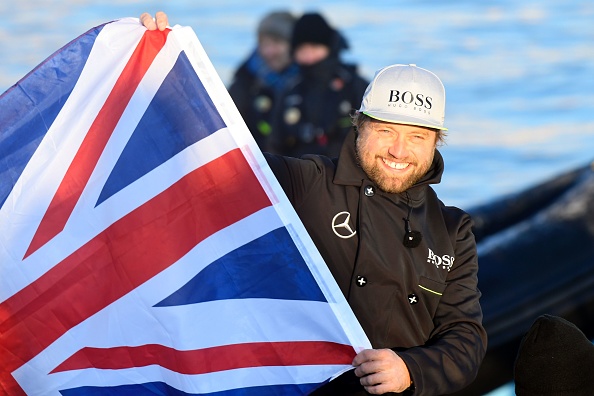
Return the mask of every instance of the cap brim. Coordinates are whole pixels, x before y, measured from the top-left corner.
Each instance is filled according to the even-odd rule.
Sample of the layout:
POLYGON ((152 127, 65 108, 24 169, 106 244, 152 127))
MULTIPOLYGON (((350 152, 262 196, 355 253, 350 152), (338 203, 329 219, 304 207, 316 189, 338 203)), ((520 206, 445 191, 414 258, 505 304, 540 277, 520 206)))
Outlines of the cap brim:
POLYGON ((376 112, 362 111, 362 113, 372 118, 382 121, 392 123, 418 126, 447 131, 448 129, 440 125, 427 123, 427 119, 421 119, 413 117, 400 115, 395 116, 395 113, 376 112))

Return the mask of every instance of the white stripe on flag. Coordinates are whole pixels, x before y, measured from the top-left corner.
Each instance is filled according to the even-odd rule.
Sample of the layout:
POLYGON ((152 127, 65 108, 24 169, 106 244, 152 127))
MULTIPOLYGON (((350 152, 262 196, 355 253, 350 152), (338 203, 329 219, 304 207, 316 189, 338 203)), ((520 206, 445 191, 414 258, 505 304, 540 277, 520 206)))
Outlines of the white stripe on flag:
POLYGON ((127 385, 135 383, 164 382, 175 388, 188 393, 208 393, 222 391, 235 388, 232 384, 242 384, 241 388, 258 386, 309 383, 320 383, 329 378, 335 373, 345 368, 341 365, 314 365, 310 366, 296 366, 244 368, 196 375, 183 375, 158 366, 148 366, 131 369, 113 370, 88 369, 71 372, 56 373, 45 377, 43 382, 35 384, 27 380, 26 375, 21 369, 16 374, 17 378, 29 395, 60 396, 59 389, 68 389, 85 386, 110 386, 127 385))

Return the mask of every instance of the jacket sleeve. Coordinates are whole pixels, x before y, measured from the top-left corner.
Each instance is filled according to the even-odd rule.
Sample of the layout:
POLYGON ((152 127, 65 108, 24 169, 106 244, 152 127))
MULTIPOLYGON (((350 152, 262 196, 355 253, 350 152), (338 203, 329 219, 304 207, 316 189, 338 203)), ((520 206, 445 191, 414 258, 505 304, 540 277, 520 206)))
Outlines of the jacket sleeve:
POLYGON ((250 84, 251 78, 244 63, 235 73, 232 83, 228 88, 228 91, 240 113, 245 118, 250 109, 252 93, 250 89, 250 84))
POLYGON ((480 293, 478 286, 478 259, 475 240, 471 230, 472 222, 468 215, 464 214, 459 222, 458 232, 452 233, 455 237, 455 263, 447 277, 446 286, 434 317, 434 329, 426 345, 406 349, 394 348, 395 352, 402 358, 408 367, 415 386, 414 395, 439 395, 452 393, 465 387, 474 380, 486 352, 487 342, 487 335, 482 323, 482 311, 479 303, 480 293))
POLYGON ((302 159, 268 153, 264 153, 267 162, 282 188, 293 206, 298 209, 303 202, 304 198, 311 192, 311 181, 319 177, 322 171, 319 165, 313 160, 302 159))

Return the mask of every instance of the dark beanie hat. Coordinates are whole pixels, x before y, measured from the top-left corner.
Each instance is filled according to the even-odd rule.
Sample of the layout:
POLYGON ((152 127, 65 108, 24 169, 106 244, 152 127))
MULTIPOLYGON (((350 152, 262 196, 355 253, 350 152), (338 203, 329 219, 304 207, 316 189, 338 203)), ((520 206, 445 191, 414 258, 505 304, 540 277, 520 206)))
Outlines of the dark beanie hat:
POLYGON ((294 25, 292 40, 292 48, 294 51, 296 47, 304 43, 312 43, 321 44, 333 49, 335 48, 338 34, 326 21, 319 13, 306 13, 301 16, 294 25))
POLYGON ((549 315, 543 315, 537 318, 523 338, 519 348, 514 367, 514 378, 516 395, 521 396, 551 395, 560 396, 594 395, 594 345, 577 326, 567 320, 549 315))

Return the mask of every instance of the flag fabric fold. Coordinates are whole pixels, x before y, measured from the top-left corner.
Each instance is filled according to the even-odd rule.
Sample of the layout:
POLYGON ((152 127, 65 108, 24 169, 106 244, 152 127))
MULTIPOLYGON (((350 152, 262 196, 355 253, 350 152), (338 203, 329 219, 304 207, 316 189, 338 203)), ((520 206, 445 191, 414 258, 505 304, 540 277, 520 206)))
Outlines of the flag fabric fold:
POLYGON ((370 344, 315 247, 273 175, 192 29, 178 26, 163 31, 148 31, 133 17, 95 27, 63 47, 0 96, 0 382, 0 394, 17 395, 166 395, 305 395, 349 368, 354 355, 370 344))

